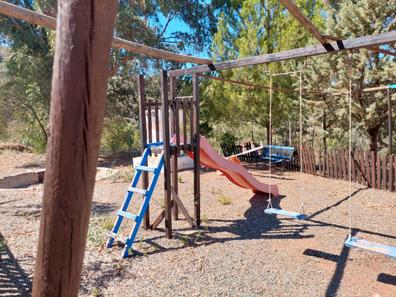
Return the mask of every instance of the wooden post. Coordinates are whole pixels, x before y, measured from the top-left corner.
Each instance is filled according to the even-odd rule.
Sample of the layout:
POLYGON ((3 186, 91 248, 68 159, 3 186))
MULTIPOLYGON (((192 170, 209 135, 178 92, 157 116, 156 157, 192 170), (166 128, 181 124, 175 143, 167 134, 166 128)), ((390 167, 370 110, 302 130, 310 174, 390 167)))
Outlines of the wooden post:
MULTIPOLYGON (((138 84, 139 107, 140 119, 140 133, 141 151, 142 155, 147 145, 147 138, 146 115, 146 107, 145 86, 144 75, 139 75, 138 84)), ((144 220, 144 228, 149 230, 150 224, 150 210, 148 205, 144 220)), ((148 172, 143 172, 142 179, 142 185, 143 189, 148 189, 148 172)), ((146 163, 142 165, 147 165, 146 163)))
MULTIPOLYGON (((173 102, 172 121, 171 126, 172 124, 172 135, 176 134, 176 151, 172 157, 172 186, 174 192, 172 192, 172 197, 175 197, 174 193, 178 196, 178 159, 180 140, 180 135, 177 135, 178 133, 177 124, 178 126, 178 107, 175 100, 176 94, 176 78, 172 77, 170 80, 170 97, 173 102)), ((173 210, 174 219, 177 220, 179 219, 178 210, 178 205, 173 201, 176 200, 172 198, 173 210)))
POLYGON ((63 0, 58 2, 58 17, 53 78, 52 83, 49 139, 46 160, 46 168, 39 235, 39 239, 33 285, 33 296, 77 296, 80 285, 81 272, 89 221, 100 143, 100 139, 105 111, 106 94, 111 41, 116 12, 116 1, 63 0))
POLYGON ((388 105, 388 144, 389 142, 388 147, 389 155, 393 154, 392 153, 393 145, 393 138, 392 140, 393 135, 393 131, 392 112, 392 98, 391 93, 389 88, 387 89, 388 105))
POLYGON ((200 213, 200 134, 199 111, 199 78, 195 73, 193 76, 193 92, 194 114, 194 215, 197 226, 200 226, 201 222, 200 213))
POLYGON ((188 108, 188 100, 182 99, 182 103, 183 115, 183 149, 185 154, 187 154, 187 141, 188 143, 187 136, 187 126, 188 108))
POLYGON ((168 89, 168 84, 167 71, 163 70, 161 72, 161 90, 162 112, 163 131, 164 153, 164 189, 165 211, 165 220, 166 238, 172 238, 172 212, 171 188, 170 165, 170 159, 171 155, 170 146, 169 123, 169 112, 168 89))

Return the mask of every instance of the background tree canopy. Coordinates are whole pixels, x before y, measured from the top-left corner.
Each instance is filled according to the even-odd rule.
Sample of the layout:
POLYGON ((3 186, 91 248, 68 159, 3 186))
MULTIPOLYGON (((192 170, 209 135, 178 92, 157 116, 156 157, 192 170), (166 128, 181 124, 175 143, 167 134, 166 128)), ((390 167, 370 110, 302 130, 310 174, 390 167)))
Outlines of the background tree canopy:
MULTIPOLYGON (((394 57, 360 49, 351 53, 342 53, 320 57, 228 70, 213 74, 223 78, 254 83, 260 88, 248 88, 219 81, 201 79, 202 101, 201 112, 202 132, 212 137, 214 142, 220 141, 226 132, 239 141, 252 140, 257 142, 268 141, 270 73, 303 70, 303 124, 304 140, 320 149, 347 145, 347 104, 345 96, 333 96, 328 94, 347 90, 350 76, 348 68, 352 65, 354 146, 378 151, 386 146, 386 113, 387 101, 386 92, 363 93, 364 88, 388 84, 396 82, 394 57)), ((207 56, 218 61, 276 52, 289 49, 318 43, 286 10, 277 0, 222 0, 204 1, 120 0, 115 34, 122 38, 176 52, 207 56)), ((41 151, 45 150, 47 134, 54 40, 54 32, 14 19, 0 16, 0 38, 2 46, 0 65, 0 139, 21 142, 41 151)), ((152 59, 115 48, 112 52, 112 64, 109 68, 109 87, 105 129, 102 140, 103 151, 128 150, 138 147, 138 131, 137 74, 146 74, 148 97, 159 98, 159 69, 181 68, 183 64, 152 59)), ((396 3, 379 0, 313 1, 297 0, 296 3, 322 32, 344 38, 373 34, 395 30, 396 3)), ((298 95, 299 79, 298 75, 273 77, 272 84, 274 88, 272 110, 273 142, 296 144, 298 129, 298 95), (278 91, 286 88, 296 90, 291 92, 278 91)), ((9 2, 56 17, 56 0, 26 0, 9 2)), ((178 93, 191 94, 191 78, 185 77, 178 83, 178 93)))

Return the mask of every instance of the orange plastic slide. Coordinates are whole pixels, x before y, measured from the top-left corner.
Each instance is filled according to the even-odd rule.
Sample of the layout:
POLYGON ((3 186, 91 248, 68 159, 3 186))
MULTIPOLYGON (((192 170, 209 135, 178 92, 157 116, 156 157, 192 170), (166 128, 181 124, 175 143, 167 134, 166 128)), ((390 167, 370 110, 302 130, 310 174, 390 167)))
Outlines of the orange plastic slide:
MULTIPOLYGON (((239 186, 247 189, 251 189, 253 192, 270 193, 275 196, 278 196, 279 194, 278 186, 274 184, 271 185, 262 183, 258 181, 240 164, 235 163, 228 160, 223 157, 216 152, 211 146, 207 139, 203 135, 200 138, 200 161, 203 165, 222 172, 230 181, 239 186)), ((190 157, 193 157, 193 153, 189 152, 190 157)))

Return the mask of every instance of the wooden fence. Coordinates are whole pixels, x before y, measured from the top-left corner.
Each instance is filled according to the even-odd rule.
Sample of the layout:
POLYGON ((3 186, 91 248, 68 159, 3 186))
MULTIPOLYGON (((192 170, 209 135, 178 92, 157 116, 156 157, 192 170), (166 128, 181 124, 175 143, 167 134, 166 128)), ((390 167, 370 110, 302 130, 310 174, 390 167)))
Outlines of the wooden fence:
MULTIPOLYGON (((353 182, 365 185, 371 188, 381 189, 391 191, 395 191, 396 187, 396 155, 384 156, 377 155, 373 152, 358 150, 352 151, 351 168, 351 178, 353 182)), ((327 155, 319 154, 318 159, 317 174, 321 176, 331 178, 343 180, 349 180, 348 161, 348 150, 340 150, 329 151, 327 155)))
MULTIPOLYGON (((352 182, 361 184, 371 188, 381 189, 391 191, 396 191, 396 155, 384 156, 386 155, 375 155, 375 153, 370 151, 356 150, 352 152, 351 167, 351 176, 352 182)), ((349 181, 348 158, 348 149, 339 149, 328 151, 326 155, 322 152, 316 152, 311 146, 303 146, 302 151, 302 172, 323 177, 349 181)), ((292 171, 300 171, 299 158, 299 152, 297 149, 290 162, 286 163, 285 169, 292 171)), ((241 161, 255 162, 259 161, 263 151, 258 151, 249 154, 240 156, 241 161)), ((241 153, 253 147, 249 144, 242 145, 236 145, 227 151, 229 155, 241 153)), ((223 152, 226 150, 223 147, 223 152)))
MULTIPOLYGON (((252 149, 259 146, 258 144, 253 145, 252 143, 248 142, 246 143, 241 145, 237 145, 229 146, 221 145, 221 148, 224 156, 227 157, 233 155, 239 154, 252 149)), ((262 152, 263 151, 260 150, 252 152, 242 155, 238 156, 238 157, 241 161, 250 162, 258 162, 260 159, 261 154, 262 156, 262 152)))
MULTIPOLYGON (((381 189, 391 191, 396 191, 396 155, 376 155, 373 151, 354 150, 351 155, 351 178, 352 182, 358 183, 371 188, 381 189)), ((315 152, 312 147, 303 147, 303 172, 324 177, 348 181, 349 179, 349 170, 348 149, 338 149, 330 151, 325 154, 322 152, 315 152)), ((298 160, 292 160, 291 170, 299 170, 298 160)))

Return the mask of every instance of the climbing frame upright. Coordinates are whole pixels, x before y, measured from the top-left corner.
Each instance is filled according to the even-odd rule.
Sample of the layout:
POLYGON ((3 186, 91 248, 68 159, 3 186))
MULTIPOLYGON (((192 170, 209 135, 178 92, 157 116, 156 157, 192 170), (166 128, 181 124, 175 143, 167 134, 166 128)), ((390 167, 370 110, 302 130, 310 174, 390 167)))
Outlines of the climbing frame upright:
MULTIPOLYGON (((167 238, 172 238, 172 219, 179 220, 179 211, 183 215, 190 227, 199 226, 201 222, 200 215, 200 174, 199 151, 199 80, 197 76, 193 76, 193 92, 192 96, 177 96, 177 83, 176 78, 169 78, 167 73, 164 69, 160 75, 161 87, 161 100, 156 100, 151 98, 147 99, 145 91, 145 81, 142 75, 139 76, 139 86, 140 129, 142 153, 147 146, 147 143, 163 141, 163 151, 164 165, 163 169, 164 183, 164 209, 151 223, 149 206, 147 209, 144 222, 144 227, 154 229, 165 219, 165 230, 167 238), (178 175, 178 157, 191 152, 194 157, 194 189, 193 193, 194 209, 194 216, 191 217, 179 196, 178 175)), ((148 180, 145 173, 143 173, 143 187, 147 187, 148 180)))

